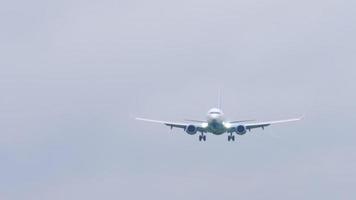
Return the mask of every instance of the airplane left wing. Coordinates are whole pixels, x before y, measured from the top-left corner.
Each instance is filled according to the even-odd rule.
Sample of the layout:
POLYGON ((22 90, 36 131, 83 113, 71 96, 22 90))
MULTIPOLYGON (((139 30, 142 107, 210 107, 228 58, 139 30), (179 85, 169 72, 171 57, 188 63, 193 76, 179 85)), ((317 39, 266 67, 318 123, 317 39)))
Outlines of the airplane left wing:
POLYGON ((247 130, 250 130, 256 128, 260 128, 264 129, 264 128, 273 124, 278 124, 282 123, 293 122, 298 121, 302 119, 302 117, 298 118, 296 118, 283 120, 271 121, 265 122, 249 123, 243 125, 245 126, 247 130))

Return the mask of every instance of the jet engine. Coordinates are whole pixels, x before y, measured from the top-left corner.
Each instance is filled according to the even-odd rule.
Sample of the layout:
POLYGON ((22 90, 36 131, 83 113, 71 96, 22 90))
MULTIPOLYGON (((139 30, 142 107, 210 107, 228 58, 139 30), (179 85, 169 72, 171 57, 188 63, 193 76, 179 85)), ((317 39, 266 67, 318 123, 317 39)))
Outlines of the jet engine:
POLYGON ((188 125, 185 130, 188 134, 193 135, 197 133, 198 129, 196 126, 192 125, 188 125))
POLYGON ((235 130, 238 135, 244 135, 247 131, 246 132, 246 127, 242 125, 238 125, 235 130))

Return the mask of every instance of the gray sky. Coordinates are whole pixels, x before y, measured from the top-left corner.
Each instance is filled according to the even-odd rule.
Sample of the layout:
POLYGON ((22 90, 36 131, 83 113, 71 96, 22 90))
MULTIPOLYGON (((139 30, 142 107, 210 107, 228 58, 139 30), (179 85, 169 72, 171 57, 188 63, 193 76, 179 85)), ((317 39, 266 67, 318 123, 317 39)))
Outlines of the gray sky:
POLYGON ((234 0, 126 1, 102 0, 92 1, 76 0, 48 1, 40 0, 26 1, 16 0, 0 2, 0 55, 0 160, 0 198, 8 200, 33 199, 71 200, 114 199, 239 199, 355 199, 354 186, 356 182, 356 136, 354 131, 356 87, 356 29, 355 0, 306 0, 292 1, 234 0), (139 116, 168 120, 191 118, 203 119, 208 109, 216 105, 218 88, 223 88, 223 109, 230 119, 256 118, 261 120, 286 118, 306 114, 305 120, 299 123, 270 127, 264 131, 258 130, 238 138, 238 142, 228 144, 226 136, 207 136, 207 143, 199 143, 197 137, 190 136, 179 130, 170 131, 164 126, 136 122, 131 118, 139 116))

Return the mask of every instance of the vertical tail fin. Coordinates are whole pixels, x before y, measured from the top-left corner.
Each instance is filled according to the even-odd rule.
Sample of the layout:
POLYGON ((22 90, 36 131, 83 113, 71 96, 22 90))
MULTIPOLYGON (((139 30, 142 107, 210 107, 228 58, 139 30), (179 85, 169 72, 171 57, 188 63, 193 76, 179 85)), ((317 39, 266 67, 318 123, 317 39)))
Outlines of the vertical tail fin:
POLYGON ((221 89, 219 89, 218 96, 218 109, 222 109, 221 106, 222 102, 222 98, 221 89))

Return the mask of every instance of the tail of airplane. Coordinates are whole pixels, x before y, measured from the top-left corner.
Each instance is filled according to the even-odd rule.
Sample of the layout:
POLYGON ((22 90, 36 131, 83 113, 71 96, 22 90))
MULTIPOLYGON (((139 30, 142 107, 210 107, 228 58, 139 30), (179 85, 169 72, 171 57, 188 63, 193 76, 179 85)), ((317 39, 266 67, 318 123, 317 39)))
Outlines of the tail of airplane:
POLYGON ((221 90, 222 89, 219 89, 218 96, 218 103, 217 108, 221 110, 222 97, 221 90))

